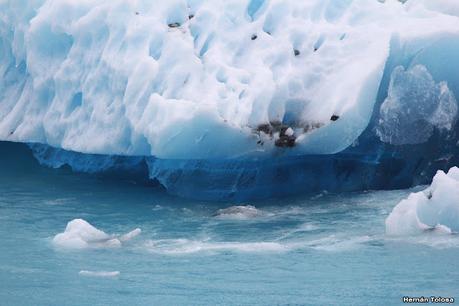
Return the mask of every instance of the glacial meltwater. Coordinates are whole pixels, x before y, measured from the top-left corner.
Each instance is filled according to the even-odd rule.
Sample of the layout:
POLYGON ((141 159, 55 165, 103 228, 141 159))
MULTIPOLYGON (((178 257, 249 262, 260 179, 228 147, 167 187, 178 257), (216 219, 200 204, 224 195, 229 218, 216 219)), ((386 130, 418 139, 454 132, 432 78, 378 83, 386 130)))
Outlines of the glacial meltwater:
POLYGON ((40 166, 28 154, 19 154, 16 148, 16 154, 3 154, 0 176, 0 305, 395 305, 402 304, 402 296, 431 296, 458 297, 459 289, 459 236, 449 233, 439 233, 434 230, 407 236, 390 236, 386 234, 385 221, 394 207, 411 193, 426 187, 420 187, 410 190, 331 194, 323 193, 307 196, 242 203, 225 203, 192 201, 167 195, 161 188, 132 181, 77 174, 65 169, 52 170, 40 166))

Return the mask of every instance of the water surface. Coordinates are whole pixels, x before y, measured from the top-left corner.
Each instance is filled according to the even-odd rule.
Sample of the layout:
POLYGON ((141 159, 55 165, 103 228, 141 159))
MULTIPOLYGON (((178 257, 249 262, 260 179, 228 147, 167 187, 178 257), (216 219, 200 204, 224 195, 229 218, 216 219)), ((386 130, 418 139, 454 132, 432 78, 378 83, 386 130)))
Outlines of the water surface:
POLYGON ((3 160, 3 170, 0 174, 0 231, 1 241, 0 264, 0 298, 2 305, 291 305, 398 305, 404 295, 431 295, 456 296, 459 291, 459 237, 432 234, 403 238, 386 237, 384 220, 395 205, 412 190, 367 192, 334 195, 328 194, 246 203, 218 203, 191 201, 167 195, 161 188, 141 185, 129 181, 104 179, 71 173, 67 170, 52 170, 41 168, 28 158, 13 163, 11 157, 3 160), (52 243, 54 235, 64 231, 67 222, 80 217, 109 234, 123 234, 137 227, 142 229, 142 234, 118 248, 65 249, 52 243), (218 211, 237 204, 252 205, 257 209, 228 210, 218 211))

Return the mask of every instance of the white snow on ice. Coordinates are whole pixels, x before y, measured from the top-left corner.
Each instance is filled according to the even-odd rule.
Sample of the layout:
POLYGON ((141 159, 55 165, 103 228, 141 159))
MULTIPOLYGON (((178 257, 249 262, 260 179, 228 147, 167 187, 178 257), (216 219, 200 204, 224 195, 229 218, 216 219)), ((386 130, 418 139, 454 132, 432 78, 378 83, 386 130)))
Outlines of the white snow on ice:
POLYGON ((282 121, 288 127, 288 137, 295 137, 295 147, 287 151, 296 154, 316 153, 321 154, 335 153, 351 145, 366 127, 371 116, 386 62, 391 57, 425 66, 435 66, 439 83, 447 78, 448 68, 441 65, 431 53, 441 47, 444 62, 454 60, 459 52, 459 2, 454 0, 401 2, 393 0, 382 1, 370 0, 311 0, 305 1, 283 0, 171 0, 167 1, 133 0, 59 0, 0 0, 0 140, 36 142, 78 152, 127 155, 152 155, 162 158, 227 158, 272 152, 280 133, 264 133, 256 130, 260 125, 282 121), (330 120, 334 116, 339 116, 339 120, 330 120))
POLYGON ((123 243, 137 236, 141 233, 141 230, 138 228, 124 235, 110 235, 96 228, 83 219, 74 219, 68 223, 64 232, 56 235, 53 239, 53 243, 57 246, 65 248, 75 249, 96 248, 112 248, 121 247, 123 243))

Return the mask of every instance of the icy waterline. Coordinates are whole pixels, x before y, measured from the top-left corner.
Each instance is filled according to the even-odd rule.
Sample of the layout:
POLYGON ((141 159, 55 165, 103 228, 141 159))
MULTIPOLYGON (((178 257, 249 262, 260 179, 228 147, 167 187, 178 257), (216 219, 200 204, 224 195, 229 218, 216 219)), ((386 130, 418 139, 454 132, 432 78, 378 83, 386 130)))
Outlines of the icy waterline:
POLYGON ((252 157, 335 154, 355 145, 373 119, 380 123, 375 137, 389 144, 423 144, 437 131, 455 129, 455 99, 459 92, 458 62, 459 42, 458 1, 378 1, 374 0, 322 1, 239 0, 223 1, 188 0, 158 1, 60 1, 42 0, 32 1, 2 0, 0 7, 0 140, 40 143, 57 148, 89 154, 153 156, 162 160, 180 159, 185 160, 241 159, 252 157), (422 101, 411 118, 406 112, 414 99, 422 101), (372 118, 376 112, 381 118, 372 118))
POLYGON ((426 143, 415 146, 389 146, 374 141, 374 129, 370 128, 368 133, 363 135, 363 144, 335 155, 310 155, 299 157, 244 160, 164 160, 147 157, 131 157, 100 155, 91 155, 65 151, 41 145, 30 145, 32 153, 19 144, 0 143, 5 155, 25 154, 30 157, 34 155, 41 165, 53 168, 69 167, 74 171, 109 177, 115 176, 122 179, 130 179, 144 183, 161 184, 169 193, 188 198, 225 201, 239 201, 303 194, 315 194, 325 192, 336 192, 382 189, 406 188, 429 183, 438 169, 448 170, 452 166, 459 164, 459 154, 455 138, 438 134, 426 143))

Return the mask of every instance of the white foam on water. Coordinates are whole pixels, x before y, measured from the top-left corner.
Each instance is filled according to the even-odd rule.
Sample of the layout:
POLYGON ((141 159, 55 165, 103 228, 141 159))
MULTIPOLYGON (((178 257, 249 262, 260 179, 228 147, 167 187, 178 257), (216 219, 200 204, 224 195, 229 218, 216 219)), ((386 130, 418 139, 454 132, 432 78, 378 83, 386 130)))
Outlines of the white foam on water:
POLYGON ((384 239, 389 242, 393 242, 400 243, 405 245, 407 244, 422 245, 433 248, 438 249, 442 249, 459 248, 459 236, 450 232, 447 228, 439 227, 425 232, 421 234, 409 236, 388 236, 384 239))
POLYGON ((330 252, 338 252, 351 251, 361 247, 365 244, 379 238, 370 236, 338 237, 334 235, 324 237, 315 239, 300 239, 284 242, 278 240, 274 241, 244 242, 213 242, 206 240, 176 239, 169 239, 149 240, 142 246, 149 252, 162 255, 185 255, 208 252, 212 253, 229 252, 258 253, 287 252, 302 250, 312 250, 330 252))
POLYGON ((150 240, 145 243, 145 248, 150 252, 165 255, 182 255, 203 252, 219 252, 223 251, 242 252, 256 253, 271 252, 284 252, 289 250, 288 246, 275 242, 212 242, 200 240, 178 239, 166 239, 162 240, 150 240))
POLYGON ((356 249, 360 247, 364 244, 369 242, 373 240, 374 238, 364 235, 365 236, 345 237, 338 237, 334 235, 329 236, 310 241, 304 245, 315 250, 331 252, 335 252, 348 251, 356 249))
POLYGON ((43 202, 47 205, 52 206, 56 206, 67 205, 75 201, 75 198, 55 198, 57 199, 52 199, 46 200, 43 202))
POLYGON ((119 240, 122 242, 128 241, 136 237, 142 233, 140 232, 142 232, 140 228, 137 228, 132 231, 119 237, 119 240))
POLYGON ((275 240, 278 241, 286 239, 287 239, 298 234, 311 232, 314 231, 318 230, 320 228, 318 225, 310 223, 305 223, 300 226, 292 230, 286 231, 282 235, 282 236, 275 240))
POLYGON ((80 276, 90 277, 107 278, 112 278, 117 277, 121 274, 120 273, 119 271, 97 271, 81 270, 79 273, 80 276))

